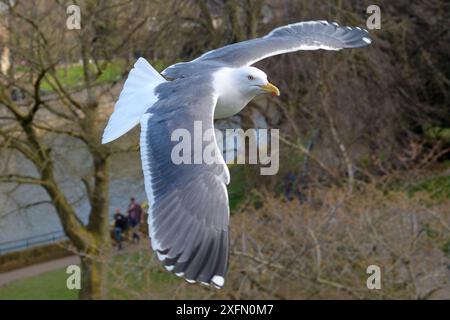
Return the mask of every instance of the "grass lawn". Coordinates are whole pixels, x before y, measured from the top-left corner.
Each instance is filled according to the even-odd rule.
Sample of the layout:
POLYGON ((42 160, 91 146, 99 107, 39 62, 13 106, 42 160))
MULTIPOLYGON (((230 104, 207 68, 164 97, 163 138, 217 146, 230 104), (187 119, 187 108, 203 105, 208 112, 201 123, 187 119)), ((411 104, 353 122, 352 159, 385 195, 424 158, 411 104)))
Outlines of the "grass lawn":
POLYGON ((0 300, 29 299, 52 300, 58 299, 69 300, 77 299, 78 292, 75 290, 68 290, 66 287, 66 283, 67 275, 65 268, 41 274, 37 276, 24 279, 13 282, 4 286, 0 287, 0 300))
MULTIPOLYGON (((149 250, 145 249, 131 253, 127 253, 115 256, 109 264, 108 298, 113 299, 172 299, 176 298, 173 292, 178 291, 182 298, 192 298, 200 292, 198 286, 190 286, 184 280, 173 275, 164 270, 159 263, 156 262, 149 250)), ((67 275, 64 268, 60 269, 10 283, 0 288, 0 300, 25 299, 53 300, 57 299, 64 300, 78 299, 78 290, 70 290, 66 288, 67 275)))
MULTIPOLYGON (((82 64, 75 64, 66 67, 62 66, 57 67, 56 76, 61 84, 67 89, 76 87, 82 84, 84 75, 82 64)), ((121 59, 117 59, 101 65, 103 69, 100 75, 96 80, 96 84, 108 83, 119 80, 123 76, 123 72, 128 71, 125 60, 121 59)), ((53 92, 52 80, 49 78, 45 78, 42 83, 41 89, 48 92, 53 92)), ((153 65, 156 70, 161 71, 165 68, 165 64, 161 61, 153 61, 153 65)), ((92 71, 96 72, 96 67, 92 62, 89 66, 92 71)), ((22 70, 26 70, 23 67, 22 70)))
MULTIPOLYGON (((79 65, 71 65, 66 68, 62 67, 58 67, 56 71, 56 75, 59 80, 64 87, 68 88, 75 87, 79 85, 83 82, 83 67, 80 63, 79 65)), ((106 83, 114 81, 119 80, 124 69, 125 65, 125 61, 121 60, 116 60, 116 61, 105 64, 101 74, 96 81, 98 83, 106 83)), ((40 88, 45 91, 52 92, 53 88, 51 84, 52 80, 47 78, 45 78, 40 88)), ((95 65, 91 63, 90 68, 94 71, 95 69, 95 65)))

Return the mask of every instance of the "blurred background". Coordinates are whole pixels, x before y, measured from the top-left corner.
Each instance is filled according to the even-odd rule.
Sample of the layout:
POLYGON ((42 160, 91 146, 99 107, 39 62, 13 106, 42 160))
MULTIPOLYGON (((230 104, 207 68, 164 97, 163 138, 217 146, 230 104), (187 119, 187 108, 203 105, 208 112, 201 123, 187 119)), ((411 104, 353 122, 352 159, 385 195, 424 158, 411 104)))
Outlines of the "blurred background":
POLYGON ((28 298, 49 299, 168 299, 179 298, 270 299, 421 299, 450 298, 450 59, 450 3, 434 0, 423 2, 398 1, 206 0, 121 0, 73 1, 80 8, 80 28, 70 29, 66 22, 74 17, 67 1, 51 0, 34 1, 0 0, 0 299, 28 298), (373 43, 367 48, 335 52, 305 51, 273 57, 256 63, 281 90, 281 98, 261 97, 251 102, 240 114, 216 126, 227 127, 280 129, 280 170, 275 176, 261 176, 258 165, 230 165, 231 247, 230 268, 223 291, 187 283, 165 271, 148 248, 145 223, 141 223, 139 244, 127 238, 121 251, 112 236, 114 209, 126 212, 130 196, 136 198, 145 213, 146 203, 139 153, 139 127, 112 144, 100 145, 101 134, 130 69, 138 57, 143 56, 159 71, 176 62, 191 60, 204 52, 234 42, 265 35, 275 27, 305 20, 329 20, 343 25, 364 27, 371 14, 366 11, 371 3, 380 6, 381 29, 369 30, 373 43), (81 266, 81 290, 69 290, 66 285, 68 263, 81 266), (366 285, 368 265, 380 266, 382 289, 370 291, 366 285))

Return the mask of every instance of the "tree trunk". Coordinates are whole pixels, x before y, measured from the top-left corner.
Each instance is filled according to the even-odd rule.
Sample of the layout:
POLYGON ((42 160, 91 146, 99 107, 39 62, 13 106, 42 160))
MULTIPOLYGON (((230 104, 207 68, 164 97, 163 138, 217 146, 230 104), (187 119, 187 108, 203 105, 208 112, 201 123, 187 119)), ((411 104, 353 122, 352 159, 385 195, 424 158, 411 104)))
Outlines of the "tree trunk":
POLYGON ((257 27, 262 15, 262 8, 263 8, 265 4, 265 0, 260 0, 254 1, 248 0, 245 2, 246 6, 246 17, 247 24, 246 22, 247 30, 247 38, 251 38, 252 39, 257 37, 257 27))
POLYGON ((88 192, 91 206, 91 211, 89 215, 89 222, 87 226, 88 231, 94 236, 94 241, 87 250, 87 255, 81 257, 82 274, 81 289, 79 296, 80 299, 105 299, 105 288, 107 284, 107 264, 111 257, 110 255, 111 249, 110 243, 109 214, 109 191, 108 156, 105 156, 97 151, 92 150, 92 154, 94 159, 94 187, 88 192))
POLYGON ((226 2, 225 10, 229 20, 231 26, 231 30, 233 34, 233 38, 232 41, 234 42, 238 42, 243 40, 243 36, 242 29, 239 23, 238 10, 238 5, 236 1, 234 0, 230 0, 226 2))
POLYGON ((84 300, 92 300, 105 299, 105 291, 107 272, 107 261, 100 256, 93 255, 95 256, 87 256, 81 257, 81 289, 79 295, 79 299, 84 300))

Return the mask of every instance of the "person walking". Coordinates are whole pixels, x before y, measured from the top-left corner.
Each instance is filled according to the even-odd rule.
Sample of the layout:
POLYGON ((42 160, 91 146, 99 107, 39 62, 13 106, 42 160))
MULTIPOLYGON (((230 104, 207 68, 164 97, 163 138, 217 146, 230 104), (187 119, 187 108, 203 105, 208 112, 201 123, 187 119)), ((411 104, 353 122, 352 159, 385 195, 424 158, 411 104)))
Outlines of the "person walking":
POLYGON ((122 242, 123 238, 122 235, 125 230, 126 230, 127 226, 127 220, 125 216, 121 213, 120 208, 116 208, 115 210, 114 219, 114 235, 115 239, 118 244, 118 250, 122 250, 122 242))
POLYGON ((132 238, 138 242, 139 242, 140 238, 139 233, 138 235, 137 229, 139 225, 141 220, 142 210, 141 206, 136 201, 134 197, 130 197, 130 203, 128 207, 128 217, 130 225, 132 229, 132 238))

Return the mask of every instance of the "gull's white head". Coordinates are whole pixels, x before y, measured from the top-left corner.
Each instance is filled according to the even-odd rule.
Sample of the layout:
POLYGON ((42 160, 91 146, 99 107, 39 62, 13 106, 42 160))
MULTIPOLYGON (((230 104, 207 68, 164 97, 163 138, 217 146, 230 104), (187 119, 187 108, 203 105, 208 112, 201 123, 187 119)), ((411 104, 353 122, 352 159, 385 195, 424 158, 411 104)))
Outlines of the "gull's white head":
POLYGON ((218 97, 218 101, 215 110, 214 116, 216 119, 229 117, 237 113, 245 107, 249 101, 259 94, 268 93, 278 96, 280 95, 279 89, 267 80, 267 75, 262 71, 254 67, 242 67, 240 68, 223 68, 215 73, 213 83, 215 91, 218 97))
POLYGON ((265 93, 270 93, 279 97, 280 93, 279 89, 268 81, 267 76, 263 71, 257 68, 253 67, 243 67, 233 70, 232 75, 236 89, 242 93, 246 95, 252 95, 254 96, 265 93))
POLYGON ((223 68, 216 73, 215 82, 216 90, 219 96, 226 95, 236 95, 238 92, 240 96, 252 98, 260 94, 269 93, 277 96, 281 95, 279 89, 268 81, 267 76, 262 70, 254 67, 243 67, 239 68, 223 68))

